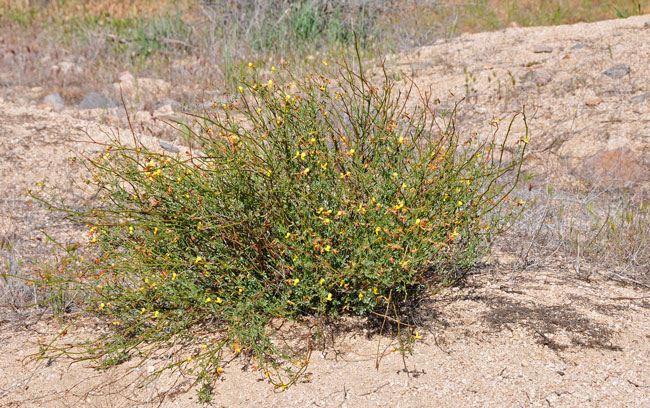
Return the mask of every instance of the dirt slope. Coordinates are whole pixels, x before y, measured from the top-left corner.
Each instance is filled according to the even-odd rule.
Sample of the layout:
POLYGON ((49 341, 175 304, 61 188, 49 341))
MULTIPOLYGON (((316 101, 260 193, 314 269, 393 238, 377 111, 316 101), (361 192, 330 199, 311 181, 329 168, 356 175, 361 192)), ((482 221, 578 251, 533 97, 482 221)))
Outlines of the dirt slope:
MULTIPOLYGON (((422 337, 404 363, 400 355, 391 352, 395 340, 370 334, 372 328, 360 320, 346 319, 345 329, 328 337, 325 348, 314 353, 306 380, 280 393, 238 359, 227 365, 214 393, 213 406, 332 407, 413 406, 558 406, 633 407, 647 405, 650 400, 650 289, 639 285, 626 285, 611 279, 609 271, 597 265, 576 266, 560 255, 536 260, 536 266, 521 271, 513 254, 498 252, 490 259, 489 266, 476 272, 463 284, 425 303, 418 315, 422 337), (383 356, 376 370, 377 350, 383 356)), ((570 26, 517 29, 461 36, 393 59, 389 64, 414 77, 421 86, 432 86, 443 110, 465 95, 458 122, 464 132, 485 132, 493 118, 505 119, 526 104, 531 127, 529 169, 539 179, 571 185, 590 178, 593 182, 641 189, 649 179, 650 131, 650 29, 643 26, 650 16, 570 26)), ((194 406, 197 401, 192 376, 181 373, 164 375, 154 383, 143 383, 144 374, 153 371, 161 360, 153 360, 129 373, 124 366, 97 372, 84 363, 71 365, 65 358, 38 362, 28 356, 38 352, 35 340, 52 338, 60 328, 55 321, 2 308, 0 318, 0 407, 73 407, 194 406)), ((82 201, 79 164, 70 162, 72 149, 98 153, 101 148, 81 142, 89 137, 103 141, 112 130, 80 118, 72 111, 60 113, 0 101, 0 176, 4 190, 0 202, 0 239, 9 240, 27 254, 42 249, 39 228, 73 242, 75 233, 65 221, 28 206, 24 191, 47 177, 74 200, 82 201)), ((68 333, 68 337, 92 335, 98 323, 88 321, 68 333)), ((179 355, 160 358, 184 358, 193 351, 181 349, 179 355)), ((158 145, 157 139, 147 138, 146 143, 158 145)))

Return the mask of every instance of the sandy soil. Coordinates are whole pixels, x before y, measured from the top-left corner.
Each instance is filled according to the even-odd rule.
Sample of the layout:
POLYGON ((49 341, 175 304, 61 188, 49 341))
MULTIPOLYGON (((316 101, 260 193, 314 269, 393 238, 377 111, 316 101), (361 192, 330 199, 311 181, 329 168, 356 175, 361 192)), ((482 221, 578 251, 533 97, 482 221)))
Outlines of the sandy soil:
MULTIPOLYGON (((560 255, 536 258, 533 267, 522 269, 517 258, 507 251, 494 253, 485 268, 475 271, 463 284, 425 302, 414 318, 420 324, 422 339, 416 343, 413 354, 404 360, 400 354, 391 352, 395 339, 375 334, 370 324, 358 319, 344 319, 342 330, 333 331, 322 348, 313 353, 307 376, 299 383, 281 393, 237 358, 228 365, 216 388, 212 406, 335 407, 404 406, 562 406, 633 407, 648 406, 650 399, 650 289, 617 280, 600 265, 582 264, 580 268, 560 255)), ((648 29, 643 26, 650 16, 560 27, 514 28, 499 32, 466 35, 390 59, 392 67, 414 77, 421 86, 431 86, 443 109, 464 96, 458 124, 467 132, 484 132, 494 118, 506 119, 525 104, 529 113, 531 134, 529 171, 535 174, 530 189, 546 180, 569 185, 584 181, 642 189, 650 178, 650 88, 648 29), (626 64, 630 70, 619 77, 603 74, 607 69, 626 64)), ((38 339, 51 339, 62 328, 56 320, 2 308, 0 314, 0 407, 119 407, 148 406, 181 407, 198 405, 193 377, 186 373, 167 373, 151 383, 144 380, 167 356, 161 356, 133 369, 127 364, 99 372, 83 362, 71 365, 68 359, 35 360, 38 339)), ((103 113, 55 112, 32 105, 18 105, 0 100, 0 177, 4 189, 0 202, 0 242, 12 242, 16 252, 38 253, 46 247, 39 228, 66 242, 74 242, 78 232, 67 221, 29 205, 24 192, 46 178, 69 197, 80 204, 92 193, 83 189, 80 163, 70 161, 74 151, 99 152, 102 147, 86 143, 89 137, 101 141, 118 131, 95 123, 103 113)), ((93 335, 98 323, 84 320, 62 340, 93 335)), ((157 147, 159 140, 143 136, 143 141, 157 147)))

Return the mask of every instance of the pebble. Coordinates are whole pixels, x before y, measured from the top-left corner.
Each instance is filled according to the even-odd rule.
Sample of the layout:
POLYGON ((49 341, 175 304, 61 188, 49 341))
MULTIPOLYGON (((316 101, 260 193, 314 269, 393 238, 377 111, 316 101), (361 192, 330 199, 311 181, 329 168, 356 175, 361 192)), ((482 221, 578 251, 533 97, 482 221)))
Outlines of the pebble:
POLYGON ((115 102, 103 95, 99 93, 94 92, 90 92, 84 96, 82 100, 78 106, 82 109, 103 109, 115 107, 118 105, 115 102))
POLYGON ((644 94, 638 95, 633 97, 630 99, 630 103, 640 103, 646 101, 650 101, 650 93, 646 93, 644 94))
POLYGON ((611 67, 602 73, 614 79, 619 79, 626 75, 630 73, 631 69, 629 65, 623 64, 621 64, 611 67))
POLYGON ((63 109, 65 103, 62 97, 57 93, 47 95, 43 100, 43 103, 46 105, 51 106, 55 111, 59 111, 63 109))
POLYGON ((602 98, 596 97, 585 98, 585 104, 588 106, 596 106, 603 102, 602 98))
POLYGON ((533 51, 535 53, 551 53, 553 50, 553 48, 548 46, 536 46, 533 51))
POLYGON ((180 149, 172 145, 161 141, 160 143, 159 143, 162 148, 166 150, 174 153, 178 153, 180 150, 180 149))
POLYGON ((644 28, 650 28, 650 21, 648 21, 644 23, 644 28))
POLYGON ((575 50, 584 49, 585 47, 582 43, 578 43, 574 45, 571 48, 571 50, 575 50))

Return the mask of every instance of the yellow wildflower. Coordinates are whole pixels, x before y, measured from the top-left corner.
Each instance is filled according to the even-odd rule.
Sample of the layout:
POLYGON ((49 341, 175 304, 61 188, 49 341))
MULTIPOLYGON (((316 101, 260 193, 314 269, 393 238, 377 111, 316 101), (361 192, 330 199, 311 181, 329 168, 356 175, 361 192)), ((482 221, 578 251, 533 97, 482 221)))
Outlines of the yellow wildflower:
POLYGON ((326 299, 326 301, 332 301, 332 294, 330 293, 328 293, 328 295, 326 299))

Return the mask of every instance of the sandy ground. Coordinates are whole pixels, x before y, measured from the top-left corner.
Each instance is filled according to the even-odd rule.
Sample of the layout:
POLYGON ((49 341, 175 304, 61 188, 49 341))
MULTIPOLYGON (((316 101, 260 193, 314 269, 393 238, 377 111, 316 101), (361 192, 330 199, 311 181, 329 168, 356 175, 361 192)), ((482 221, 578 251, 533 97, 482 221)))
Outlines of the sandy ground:
MULTIPOLYGON (((237 359, 228 364, 215 390, 212 406, 332 407, 401 406, 554 406, 650 407, 650 289, 618 280, 604 266, 584 264, 579 267, 559 254, 534 258, 534 265, 523 270, 510 252, 496 252, 484 268, 476 271, 463 284, 425 302, 415 318, 420 324, 422 337, 406 360, 391 350, 396 340, 389 336, 377 336, 366 321, 345 318, 344 329, 331 333, 324 346, 313 353, 307 377, 282 393, 237 359)), ((644 188, 650 177, 650 69, 650 28, 643 28, 650 15, 626 19, 570 26, 510 29, 499 32, 466 35, 390 59, 391 68, 412 76, 422 87, 429 86, 441 100, 440 110, 449 109, 451 101, 464 97, 458 122, 464 132, 484 132, 494 118, 505 119, 525 105, 529 115, 531 133, 529 171, 535 173, 530 190, 548 181, 569 185, 586 179, 613 187, 644 188), (606 70, 619 65, 629 66, 620 77, 603 74, 606 70)), ((84 362, 72 364, 67 359, 34 360, 37 339, 51 339, 61 329, 57 320, 4 308, 0 310, 0 407, 121 407, 144 406, 182 407, 198 405, 193 377, 186 373, 167 373, 151 383, 144 379, 166 356, 129 370, 130 363, 99 372, 84 362)), ((68 197, 80 205, 91 193, 82 188, 80 163, 71 161, 74 151, 99 152, 102 148, 85 142, 89 136, 98 141, 118 131, 98 125, 91 115, 67 110, 60 112, 0 100, 0 179, 4 190, 0 202, 0 242, 13 242, 14 252, 33 253, 46 252, 40 228, 66 242, 74 242, 77 232, 67 221, 29 205, 24 191, 46 178, 68 197)), ((92 336, 97 324, 86 320, 64 338, 92 336)), ((144 143, 159 145, 154 137, 143 138, 144 143)))

